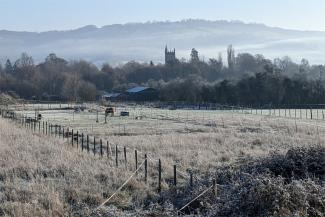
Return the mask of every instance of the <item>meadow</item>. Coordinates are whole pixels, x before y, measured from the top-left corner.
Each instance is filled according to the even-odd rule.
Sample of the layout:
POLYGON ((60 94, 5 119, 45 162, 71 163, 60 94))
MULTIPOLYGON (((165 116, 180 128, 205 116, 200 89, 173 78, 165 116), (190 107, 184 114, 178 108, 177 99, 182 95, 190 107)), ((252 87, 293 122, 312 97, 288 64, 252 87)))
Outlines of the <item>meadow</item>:
MULTIPOLYGON (((161 109, 152 107, 119 105, 115 116, 108 118, 105 124, 104 107, 93 104, 85 104, 86 110, 77 112, 63 108, 69 105, 55 105, 47 106, 37 105, 13 106, 16 112, 25 116, 34 117, 36 112, 42 113, 42 121, 62 126, 103 140, 105 145, 108 140, 112 156, 116 145, 121 151, 125 146, 128 161, 125 166, 122 155, 117 168, 113 159, 101 158, 72 147, 67 140, 53 136, 49 137, 29 130, 6 120, 1 120, 1 152, 0 182, 2 186, 1 196, 3 205, 0 212, 10 215, 20 216, 55 216, 71 215, 76 216, 100 215, 104 216, 147 215, 154 213, 167 216, 176 215, 176 211, 207 187, 212 179, 216 179, 219 186, 217 196, 208 195, 209 201, 202 200, 203 204, 195 213, 201 212, 213 216, 239 216, 242 212, 225 214, 226 208, 210 208, 232 196, 229 177, 236 181, 236 169, 245 174, 252 173, 249 165, 272 161, 273 157, 280 160, 279 156, 287 156, 288 151, 297 150, 314 153, 315 147, 321 151, 315 151, 321 154, 316 163, 322 162, 325 136, 325 124, 322 110, 313 110, 312 119, 309 110, 253 110, 245 109, 217 110, 161 109), (148 182, 144 184, 143 167, 138 172, 137 177, 132 179, 104 208, 94 211, 98 205, 110 196, 134 171, 134 150, 138 151, 139 165, 144 159, 144 154, 148 155, 148 182), (157 168, 159 158, 163 167, 162 180, 162 193, 157 193, 157 168), (177 177, 178 187, 176 191, 172 184, 174 164, 177 166, 177 177), (194 186, 189 190, 189 173, 194 175, 194 186), (128 111, 131 116, 123 117, 118 114, 122 111, 128 111), (228 190, 224 189, 225 182, 229 184, 228 190), (220 210, 214 214, 212 210, 220 210)), ((324 185, 317 183, 320 196, 324 191, 324 185)), ((324 171, 317 178, 323 180, 324 171)), ((280 181, 272 178, 270 183, 280 181)), ((294 207, 287 212, 294 213, 294 207)), ((324 197, 319 201, 325 203, 324 197)), ((266 213, 269 208, 264 208, 266 213)))

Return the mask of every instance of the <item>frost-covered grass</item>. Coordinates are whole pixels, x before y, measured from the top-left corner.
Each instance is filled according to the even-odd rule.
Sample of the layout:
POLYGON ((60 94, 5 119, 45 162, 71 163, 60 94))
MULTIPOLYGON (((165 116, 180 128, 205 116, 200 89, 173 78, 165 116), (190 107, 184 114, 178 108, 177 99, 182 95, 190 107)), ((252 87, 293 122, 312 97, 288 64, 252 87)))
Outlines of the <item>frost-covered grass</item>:
MULTIPOLYGON (((64 142, 54 138, 50 138, 38 135, 32 135, 25 129, 21 129, 6 120, 0 119, 0 215, 13 216, 89 216, 93 210, 119 187, 124 180, 126 180, 132 171, 123 167, 115 168, 113 161, 98 158, 88 154, 79 152, 69 146, 64 142)), ((119 194, 110 202, 120 208, 136 206, 149 196, 156 194, 141 182, 141 175, 138 180, 134 179, 126 186, 126 190, 119 194)))
MULTIPOLYGON (((279 214, 295 214, 294 209, 301 203, 311 203, 311 200, 299 200, 296 204, 292 198, 299 185, 312 196, 312 186, 316 186, 315 194, 319 199, 318 203, 325 203, 324 199, 318 196, 324 192, 324 184, 317 182, 313 173, 303 177, 288 176, 293 177, 290 182, 283 180, 288 178, 282 173, 271 174, 262 168, 288 166, 288 161, 283 160, 276 166, 270 162, 278 162, 290 150, 307 150, 312 147, 324 148, 325 124, 322 120, 296 119, 244 113, 236 113, 229 111, 211 111, 165 110, 150 108, 119 108, 118 111, 127 110, 131 113, 129 117, 110 117, 105 125, 103 114, 99 112, 99 123, 96 123, 97 113, 95 108, 77 114, 67 110, 41 111, 44 120, 71 128, 108 141, 122 150, 123 145, 127 148, 128 166, 125 170, 121 154, 120 168, 116 168, 113 159, 95 157, 70 146, 62 139, 45 137, 41 135, 30 135, 26 129, 21 129, 6 120, 0 120, 0 189, 0 199, 1 207, 0 212, 15 216, 60 216, 64 215, 81 216, 90 215, 92 210, 117 189, 134 170, 134 149, 139 150, 139 163, 142 163, 144 152, 149 155, 149 181, 147 185, 143 182, 143 170, 139 171, 138 179, 133 179, 110 204, 114 206, 104 208, 100 213, 109 213, 113 215, 135 215, 141 213, 156 213, 168 216, 175 214, 175 210, 188 201, 208 185, 212 178, 216 178, 220 186, 218 198, 208 195, 197 208, 206 215, 219 216, 256 216, 261 215, 268 216, 272 210, 279 214), (157 183, 157 161, 159 157, 162 161, 163 171, 163 195, 158 196, 156 189, 157 183), (174 163, 178 165, 179 190, 175 191, 169 184, 172 177, 172 167, 174 163), (189 170, 194 172, 195 186, 192 193, 187 187, 189 170), (275 200, 281 198, 287 199, 286 203, 295 204, 287 208, 283 203, 266 206, 268 200, 275 200), (263 197, 256 206, 250 205, 257 196, 263 197), (262 186, 266 187, 269 192, 261 191, 262 186), (246 201, 243 195, 251 198, 246 201), (259 208, 266 212, 258 212, 259 208), (281 207, 281 212, 275 208, 281 207), (261 164, 265 161, 270 163, 261 164)), ((33 116, 35 111, 22 111, 26 115, 33 116)), ((314 212, 321 210, 322 205, 317 205, 314 212)), ((307 213, 304 206, 300 214, 307 213)), ((301 156, 305 159, 309 154, 301 156)), ((317 178, 323 179, 324 175, 317 178)))
MULTIPOLYGON (((117 115, 113 117, 108 117, 106 125, 104 121, 103 108, 99 109, 99 123, 96 122, 97 115, 96 108, 77 113, 70 110, 40 111, 46 121, 87 134, 103 139, 105 144, 107 140, 113 145, 117 144, 121 149, 124 145, 133 157, 134 148, 147 154, 157 161, 160 157, 164 164, 172 166, 175 162, 185 168, 201 169, 222 164, 235 162, 238 158, 247 157, 265 156, 276 150, 283 152, 293 147, 306 146, 322 143, 325 139, 322 135, 325 131, 325 121, 319 120, 283 118, 265 115, 252 115, 245 111, 241 114, 230 111, 179 110, 168 110, 140 107, 119 107, 117 113, 121 111, 130 111, 130 117, 121 117, 117 115)), ((35 111, 25 112, 26 115, 33 116, 35 111)))

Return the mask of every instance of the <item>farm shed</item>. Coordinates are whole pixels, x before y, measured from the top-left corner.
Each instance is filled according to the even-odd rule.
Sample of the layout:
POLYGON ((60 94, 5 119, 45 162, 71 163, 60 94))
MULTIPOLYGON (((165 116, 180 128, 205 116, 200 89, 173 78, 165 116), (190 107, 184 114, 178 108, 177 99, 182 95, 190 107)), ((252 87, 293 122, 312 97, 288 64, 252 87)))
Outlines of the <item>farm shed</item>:
POLYGON ((102 94, 102 99, 108 101, 117 101, 121 98, 119 98, 121 95, 121 93, 108 93, 103 95, 102 94))
POLYGON ((132 101, 153 101, 158 100, 158 92, 156 89, 148 87, 138 86, 130 89, 129 89, 125 92, 126 98, 127 100, 132 101))

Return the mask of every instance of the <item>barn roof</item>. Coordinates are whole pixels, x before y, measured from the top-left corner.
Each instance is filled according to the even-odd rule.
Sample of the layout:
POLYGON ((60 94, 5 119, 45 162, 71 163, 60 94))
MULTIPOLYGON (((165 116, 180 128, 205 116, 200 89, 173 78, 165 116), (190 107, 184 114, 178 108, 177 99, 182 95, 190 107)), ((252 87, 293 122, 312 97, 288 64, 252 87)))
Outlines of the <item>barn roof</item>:
POLYGON ((122 94, 118 93, 109 93, 104 95, 102 96, 104 97, 113 98, 116 97, 117 97, 122 94))
POLYGON ((138 86, 127 90, 126 92, 131 93, 135 93, 140 92, 144 90, 151 89, 150 87, 138 86))

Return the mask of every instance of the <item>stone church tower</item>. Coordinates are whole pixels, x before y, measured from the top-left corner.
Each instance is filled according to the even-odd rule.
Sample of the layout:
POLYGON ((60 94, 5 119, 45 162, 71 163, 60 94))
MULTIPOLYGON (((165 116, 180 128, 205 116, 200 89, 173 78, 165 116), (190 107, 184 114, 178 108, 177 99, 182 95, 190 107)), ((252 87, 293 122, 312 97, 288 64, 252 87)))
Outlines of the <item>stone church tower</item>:
POLYGON ((165 64, 173 64, 177 62, 175 48, 172 50, 168 50, 167 46, 166 44, 165 51, 165 64))

